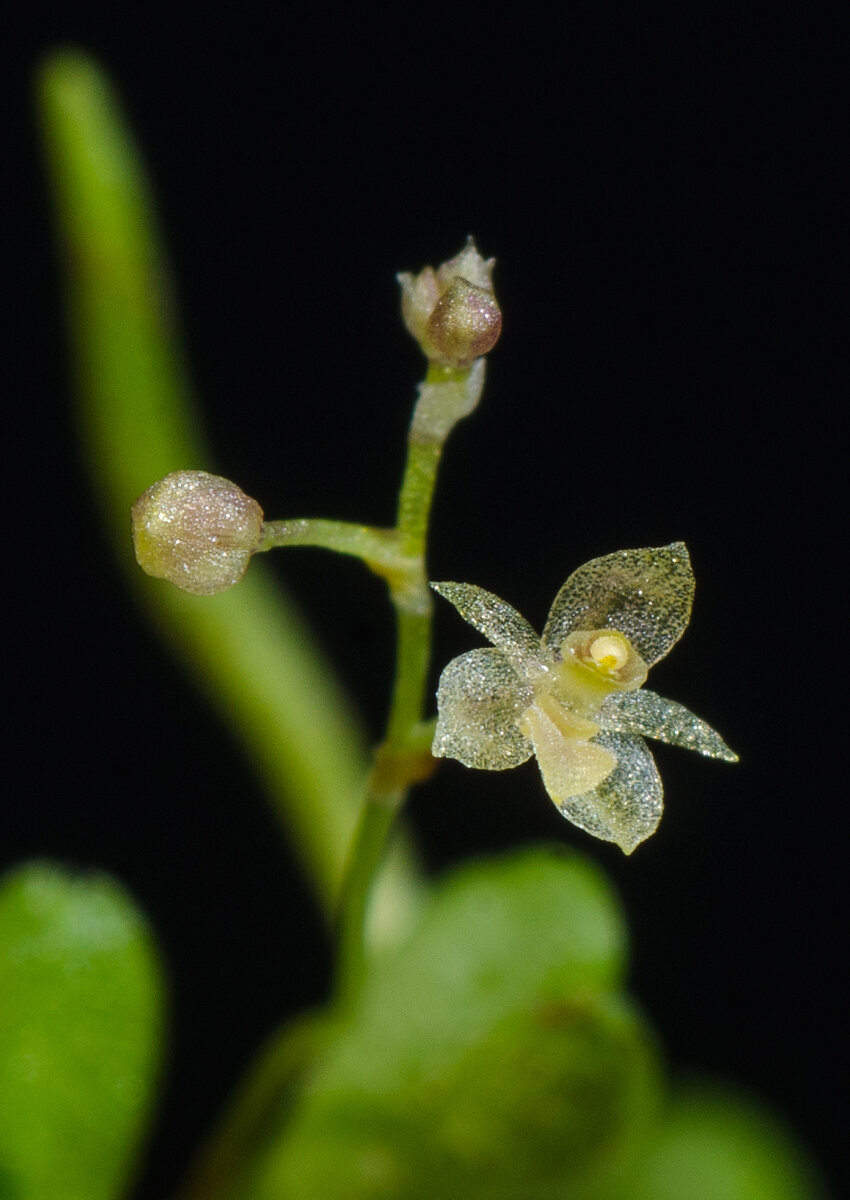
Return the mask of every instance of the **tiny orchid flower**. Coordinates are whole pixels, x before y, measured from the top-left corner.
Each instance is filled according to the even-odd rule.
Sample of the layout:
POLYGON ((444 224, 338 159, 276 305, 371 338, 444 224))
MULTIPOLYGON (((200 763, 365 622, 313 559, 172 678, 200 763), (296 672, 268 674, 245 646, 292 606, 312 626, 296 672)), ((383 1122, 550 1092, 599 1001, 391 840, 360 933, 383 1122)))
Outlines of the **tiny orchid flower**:
POLYGON ((494 647, 469 651, 450 662, 443 672, 438 687, 438 715, 432 754, 456 759, 472 768, 500 770, 518 766, 536 754, 546 790, 563 815, 588 833, 619 845, 627 855, 656 830, 662 811, 662 785, 654 760, 642 737, 647 736, 731 762, 738 759, 718 734, 685 707, 642 688, 649 668, 665 656, 682 635, 690 618, 695 583, 686 546, 680 542, 664 547, 621 551, 587 562, 570 576, 555 598, 541 638, 521 615, 498 597, 473 585, 450 582, 432 584, 494 647))

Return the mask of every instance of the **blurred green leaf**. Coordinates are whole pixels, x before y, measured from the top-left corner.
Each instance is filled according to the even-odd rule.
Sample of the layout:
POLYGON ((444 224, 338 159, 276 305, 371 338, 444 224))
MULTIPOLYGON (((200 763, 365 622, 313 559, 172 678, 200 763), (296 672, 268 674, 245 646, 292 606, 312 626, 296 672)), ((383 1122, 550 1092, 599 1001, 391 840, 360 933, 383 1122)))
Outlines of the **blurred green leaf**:
MULTIPOLYGON (((241 585, 215 597, 197 598, 144 575, 134 562, 130 533, 130 505, 145 488, 176 468, 216 470, 192 397, 180 340, 175 297, 145 169, 116 92, 96 62, 82 52, 66 51, 49 56, 39 72, 38 96, 45 151, 65 268, 68 319, 80 427, 93 483, 98 491, 116 554, 146 614, 244 742, 307 869, 326 913, 333 909, 356 821, 367 769, 366 745, 343 690, 293 603, 272 580, 263 562, 254 562, 241 585)), ((383 904, 385 923, 403 925, 406 909, 415 903, 415 872, 399 842, 386 877, 383 904)))
POLYGON ((162 1049, 163 987, 157 958, 147 926, 130 899, 112 879, 100 875, 74 876, 50 864, 34 863, 15 870, 0 883, 0 1197, 18 1200, 107 1200, 124 1195, 149 1115, 162 1049))
POLYGON ((825 1194, 813 1168, 785 1128, 761 1108, 730 1090, 713 1087, 691 1087, 675 1092, 667 1104, 658 1127, 638 1161, 630 1166, 617 1187, 604 1193, 604 1200, 678 1200, 693 1196, 703 1200, 822 1200, 825 1194))
POLYGON ((605 1167, 612 1155, 629 1150, 653 1111, 656 1086, 653 1052, 642 1025, 614 991, 621 977, 624 936, 619 909, 601 873, 578 856, 538 850, 464 868, 441 885, 409 943, 381 963, 366 985, 361 1005, 342 1027, 307 1087, 306 1095, 252 1182, 233 1194, 253 1200, 278 1200, 282 1196, 320 1196, 325 1200, 432 1200, 436 1197, 462 1197, 466 1200, 555 1200, 605 1167))

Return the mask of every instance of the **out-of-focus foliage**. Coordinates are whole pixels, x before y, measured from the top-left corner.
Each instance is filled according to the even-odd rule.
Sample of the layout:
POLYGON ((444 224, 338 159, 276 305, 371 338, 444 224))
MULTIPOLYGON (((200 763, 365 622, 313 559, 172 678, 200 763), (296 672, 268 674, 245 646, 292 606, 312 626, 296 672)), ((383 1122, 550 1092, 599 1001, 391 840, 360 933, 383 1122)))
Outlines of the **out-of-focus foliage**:
POLYGON ((796 1147, 788 1130, 756 1105, 727 1088, 694 1085, 674 1092, 665 1106, 660 1123, 648 1139, 637 1161, 629 1164, 610 1191, 602 1191, 596 1200, 679 1200, 692 1196, 705 1200, 823 1200, 826 1194, 815 1170, 796 1147))
POLYGON ((321 1195, 324 1200, 429 1200, 463 1196, 465 1200, 678 1200, 821 1200, 824 1193, 810 1165, 778 1122, 734 1093, 695 1087, 668 1092, 649 1031, 622 991, 625 937, 617 902, 601 873, 580 857, 541 850, 466 866, 440 885, 410 943, 381 962, 356 1011, 343 1018, 320 1057, 301 1100, 283 1113, 258 1167, 245 1176, 227 1200, 277 1200, 287 1195, 321 1195))
POLYGON ((232 1194, 265 1200, 287 1195, 321 1195, 325 1200, 464 1196, 470 1200, 528 1200, 574 1194, 605 1170, 612 1154, 633 1152, 653 1117, 658 1087, 651 1038, 619 990, 624 940, 619 908, 601 873, 580 858, 545 850, 465 867, 442 884, 410 942, 383 961, 367 985, 360 1005, 341 1025, 253 1183, 232 1194))
POLYGON ((151 1108, 162 1052, 163 989, 158 961, 147 926, 131 900, 115 881, 102 875, 74 876, 55 866, 37 863, 19 868, 5 878, 0 887, 0 1199, 5 1200, 106 1200, 124 1194, 151 1108))

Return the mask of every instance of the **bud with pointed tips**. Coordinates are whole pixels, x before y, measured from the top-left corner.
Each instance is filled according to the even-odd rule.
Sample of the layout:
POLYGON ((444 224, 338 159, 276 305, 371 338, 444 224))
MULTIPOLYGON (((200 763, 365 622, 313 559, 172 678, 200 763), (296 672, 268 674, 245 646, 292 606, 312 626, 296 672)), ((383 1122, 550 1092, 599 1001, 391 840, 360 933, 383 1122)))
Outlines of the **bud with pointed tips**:
POLYGON ((493 293, 492 275, 495 259, 483 260, 470 237, 462 252, 436 269, 427 267, 415 277, 407 272, 398 276, 402 289, 402 314, 406 325, 430 361, 455 369, 468 368, 474 360, 493 348, 501 332, 501 312, 493 293))
POLYGON ((198 595, 212 595, 230 588, 242 578, 261 537, 263 514, 259 505, 230 480, 206 472, 185 470, 173 472, 147 489, 132 506, 133 539, 137 561, 147 574, 167 580, 182 590, 198 595))

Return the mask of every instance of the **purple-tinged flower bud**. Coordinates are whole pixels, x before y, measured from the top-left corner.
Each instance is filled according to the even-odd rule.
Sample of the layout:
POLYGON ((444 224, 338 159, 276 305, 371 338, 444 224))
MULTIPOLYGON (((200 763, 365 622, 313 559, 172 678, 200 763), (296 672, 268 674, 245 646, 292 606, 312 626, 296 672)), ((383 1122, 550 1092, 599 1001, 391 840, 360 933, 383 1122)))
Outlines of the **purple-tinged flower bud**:
POLYGON ((263 517, 261 507, 230 480, 205 472, 185 470, 173 472, 147 489, 132 506, 132 529, 137 562, 147 574, 167 580, 187 593, 212 595, 230 588, 242 578, 261 537, 263 517))
POLYGON ((430 361, 452 368, 465 368, 495 345, 501 331, 501 313, 492 289, 492 271, 496 260, 483 260, 470 237, 462 252, 436 269, 426 267, 417 277, 407 273, 398 276, 402 289, 402 314, 406 325, 430 361))
MULTIPOLYGON (((493 348, 501 332, 501 312, 492 291, 477 286, 460 277, 456 277, 437 303, 426 325, 427 344, 439 353, 439 361, 448 366, 464 367, 493 348)), ((437 357, 431 352, 430 358, 437 357)))

